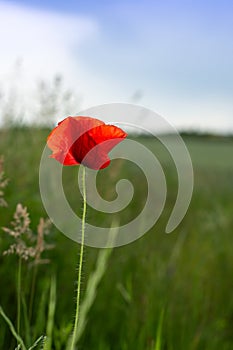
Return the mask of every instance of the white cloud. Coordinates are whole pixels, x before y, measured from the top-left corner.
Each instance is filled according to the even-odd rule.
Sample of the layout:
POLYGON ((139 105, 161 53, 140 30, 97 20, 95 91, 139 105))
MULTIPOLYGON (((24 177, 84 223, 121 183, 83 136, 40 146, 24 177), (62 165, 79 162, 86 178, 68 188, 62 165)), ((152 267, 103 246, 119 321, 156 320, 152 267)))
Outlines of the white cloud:
POLYGON ((80 16, 59 14, 39 10, 35 10, 25 7, 9 4, 5 2, 0 2, 0 41, 1 45, 0 68, 0 73, 1 77, 11 70, 16 59, 22 59, 25 72, 28 76, 50 76, 58 72, 70 75, 77 64, 71 52, 76 49, 86 41, 96 35, 98 31, 98 24, 92 19, 80 16))
POLYGON ((2 105, 9 107, 9 101, 14 100, 13 104, 12 113, 16 110, 23 110, 23 119, 29 119, 32 112, 36 110, 35 92, 38 81, 42 80, 49 81, 57 74, 63 75, 67 87, 79 86, 74 93, 82 93, 81 84, 76 84, 79 79, 79 72, 82 72, 82 80, 85 75, 82 68, 81 59, 81 54, 83 46, 87 43, 98 38, 99 27, 95 19, 78 15, 62 14, 40 10, 0 1, 0 45, 1 50, 0 59, 0 95, 3 95, 2 105))

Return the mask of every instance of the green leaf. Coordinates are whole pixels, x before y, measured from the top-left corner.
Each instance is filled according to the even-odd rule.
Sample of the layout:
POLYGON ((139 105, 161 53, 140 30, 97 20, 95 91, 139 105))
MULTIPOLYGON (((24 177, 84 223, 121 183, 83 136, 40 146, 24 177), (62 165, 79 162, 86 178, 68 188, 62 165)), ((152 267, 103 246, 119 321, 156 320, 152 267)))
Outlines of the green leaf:
POLYGON ((25 345, 22 339, 19 334, 18 335, 14 327, 14 326, 11 321, 6 315, 3 310, 1 306, 0 307, 0 314, 1 314, 3 318, 6 322, 7 323, 12 334, 15 338, 17 341, 19 345, 18 344, 18 349, 20 344, 21 348, 22 346, 22 350, 27 350, 25 345))

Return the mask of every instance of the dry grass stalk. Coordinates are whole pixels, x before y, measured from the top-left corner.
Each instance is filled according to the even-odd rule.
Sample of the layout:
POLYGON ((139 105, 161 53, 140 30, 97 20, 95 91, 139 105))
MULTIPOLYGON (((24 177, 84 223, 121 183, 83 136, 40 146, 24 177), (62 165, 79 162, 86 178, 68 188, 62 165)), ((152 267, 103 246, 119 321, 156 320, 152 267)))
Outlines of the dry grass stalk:
POLYGON ((45 241, 44 236, 49 234, 51 226, 51 221, 48 219, 40 218, 40 220, 37 229, 37 241, 35 249, 36 251, 35 259, 34 263, 37 264, 44 264, 49 263, 49 259, 41 259, 41 254, 46 250, 51 249, 55 246, 47 244, 45 241))
POLYGON ((3 231, 9 234, 15 241, 7 250, 3 252, 3 255, 15 254, 25 260, 34 259, 33 264, 38 264, 47 263, 50 261, 47 259, 42 259, 41 254, 46 250, 53 248, 53 246, 46 243, 43 237, 48 234, 51 226, 50 220, 41 218, 39 224, 37 228, 37 234, 33 233, 30 227, 31 220, 30 222, 29 214, 26 207, 24 207, 20 204, 18 204, 11 223, 11 228, 3 227, 3 231))
POLYGON ((26 207, 24 207, 20 204, 18 204, 15 211, 13 219, 11 223, 11 228, 3 227, 3 230, 15 239, 15 243, 10 245, 9 249, 3 252, 3 255, 15 254, 22 258, 23 260, 27 260, 31 257, 35 257, 35 249, 31 246, 33 242, 33 235, 30 228, 30 221, 29 214, 26 207))

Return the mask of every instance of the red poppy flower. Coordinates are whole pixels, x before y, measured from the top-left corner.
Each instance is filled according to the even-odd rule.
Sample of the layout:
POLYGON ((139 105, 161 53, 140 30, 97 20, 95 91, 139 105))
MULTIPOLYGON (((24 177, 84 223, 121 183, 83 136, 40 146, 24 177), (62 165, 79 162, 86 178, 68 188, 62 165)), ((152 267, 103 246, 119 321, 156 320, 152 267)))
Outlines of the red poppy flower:
POLYGON ((74 117, 68 117, 59 123, 57 127, 54 128, 48 137, 47 142, 48 147, 53 151, 52 155, 50 157, 54 158, 64 165, 75 165, 82 164, 92 169, 96 170, 105 168, 111 163, 107 153, 115 146, 124 139, 127 135, 123 130, 113 125, 107 125, 103 122, 95 118, 79 116, 74 117))

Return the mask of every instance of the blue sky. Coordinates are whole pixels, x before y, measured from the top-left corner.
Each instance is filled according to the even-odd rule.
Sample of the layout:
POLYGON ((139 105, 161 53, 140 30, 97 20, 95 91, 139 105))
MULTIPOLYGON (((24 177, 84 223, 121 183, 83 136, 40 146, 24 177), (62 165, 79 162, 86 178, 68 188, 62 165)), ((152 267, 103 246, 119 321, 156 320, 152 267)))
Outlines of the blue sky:
POLYGON ((136 102, 154 110, 166 118, 178 128, 188 128, 233 131, 233 49, 232 41, 233 33, 233 1, 227 1, 133 1, 129 0, 113 2, 109 1, 34 1, 26 0, 0 1, 0 32, 4 34, 4 54, 0 61, 0 73, 8 71, 18 57, 23 59, 27 76, 25 83, 43 74, 47 77, 59 71, 70 86, 82 96, 82 108, 98 104, 113 102, 136 102), (29 38, 30 27, 35 40, 29 38), (8 19, 3 23, 1 15, 8 19), (13 27, 17 21, 17 28, 13 27))

